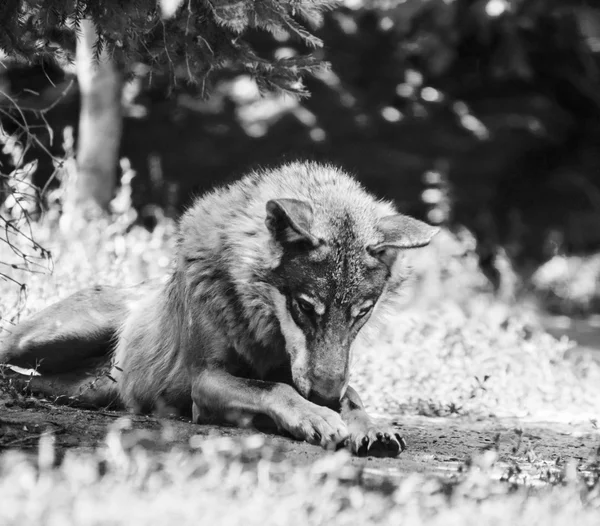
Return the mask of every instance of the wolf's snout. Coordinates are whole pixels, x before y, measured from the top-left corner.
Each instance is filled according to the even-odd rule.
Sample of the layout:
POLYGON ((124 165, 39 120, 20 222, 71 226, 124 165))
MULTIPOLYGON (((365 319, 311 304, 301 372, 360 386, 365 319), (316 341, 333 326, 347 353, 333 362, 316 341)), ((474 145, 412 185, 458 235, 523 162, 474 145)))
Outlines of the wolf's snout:
POLYGON ((344 388, 346 383, 345 378, 328 379, 318 378, 313 379, 311 390, 309 396, 309 400, 317 404, 335 409, 339 408, 341 398, 344 392, 344 388))
POLYGON ((329 396, 325 397, 316 391, 311 390, 308 400, 318 405, 327 407, 334 410, 339 410, 340 406, 340 396, 329 396))

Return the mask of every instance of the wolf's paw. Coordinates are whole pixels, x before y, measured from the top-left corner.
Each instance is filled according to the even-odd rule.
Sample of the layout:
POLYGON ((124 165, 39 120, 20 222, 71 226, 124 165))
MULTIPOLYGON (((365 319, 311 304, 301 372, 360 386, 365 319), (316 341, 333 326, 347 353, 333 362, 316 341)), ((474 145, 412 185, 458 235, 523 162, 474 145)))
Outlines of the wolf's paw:
POLYGON ((354 428, 350 430, 349 447, 353 454, 360 456, 387 457, 394 457, 398 455, 406 449, 406 443, 402 436, 390 426, 377 424, 370 422, 359 426, 353 426, 354 428))
POLYGON ((348 430, 346 425, 341 418, 339 414, 325 407, 315 405, 309 409, 298 411, 293 417, 289 418, 285 426, 289 432, 297 438, 305 440, 312 444, 319 445, 326 449, 334 449, 344 442, 348 437, 348 430))

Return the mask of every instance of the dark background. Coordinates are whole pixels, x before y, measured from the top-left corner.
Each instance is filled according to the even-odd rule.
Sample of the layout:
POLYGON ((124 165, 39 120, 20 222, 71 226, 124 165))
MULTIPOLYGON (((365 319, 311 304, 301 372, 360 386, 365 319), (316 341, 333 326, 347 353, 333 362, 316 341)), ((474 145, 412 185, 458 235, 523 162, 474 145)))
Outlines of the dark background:
MULTIPOLYGON (((331 63, 331 72, 305 80, 312 97, 300 101, 272 94, 260 99, 253 91, 251 80, 232 71, 219 72, 211 98, 203 100, 185 86, 171 87, 158 75, 143 74, 129 87, 121 155, 129 159, 135 172, 133 200, 143 220, 150 205, 158 205, 175 217, 196 193, 235 178, 250 168, 300 158, 327 160, 343 166, 377 194, 395 200, 402 211, 454 228, 462 224, 476 234, 481 261, 493 281, 494 257, 499 246, 505 249, 517 268, 528 269, 556 254, 587 254, 597 250, 600 242, 600 164, 599 143, 600 75, 598 67, 600 9, 590 2, 514 2, 512 11, 492 17, 488 1, 457 0, 453 2, 409 0, 391 9, 342 7, 328 14, 319 34, 326 46, 316 53, 331 63)), ((0 84, 25 106, 45 107, 58 98, 72 75, 48 63, 34 66, 11 65, 0 74, 0 84)), ((61 132, 67 125, 77 129, 79 99, 76 85, 46 117, 56 134, 52 143, 43 128, 34 130, 54 154, 63 155, 61 132)), ((249 37, 262 56, 305 50, 292 39, 280 42, 261 33, 249 37)), ((40 161, 34 182, 42 185, 54 170, 50 160, 33 147, 27 155, 40 161)), ((2 125, 10 132, 11 123, 3 120, 2 125)))

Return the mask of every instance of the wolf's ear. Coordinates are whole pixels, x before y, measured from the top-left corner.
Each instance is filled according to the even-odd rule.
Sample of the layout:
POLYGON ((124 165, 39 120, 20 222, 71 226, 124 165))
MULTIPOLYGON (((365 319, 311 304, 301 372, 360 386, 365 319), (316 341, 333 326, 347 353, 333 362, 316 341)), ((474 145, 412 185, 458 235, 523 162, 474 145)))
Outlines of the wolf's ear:
POLYGON ((391 266, 396 258, 398 249, 406 249, 422 247, 428 245, 433 237, 438 233, 439 228, 431 226, 423 222, 401 214, 383 217, 377 224, 377 228, 383 235, 383 240, 376 244, 366 247, 369 253, 383 261, 386 265, 391 266))
POLYGON ((266 205, 267 216, 265 221, 266 225, 274 239, 282 244, 304 243, 316 248, 319 244, 319 239, 314 236, 309 232, 312 224, 313 212, 312 206, 308 202, 294 199, 282 198, 283 199, 269 200, 266 205))

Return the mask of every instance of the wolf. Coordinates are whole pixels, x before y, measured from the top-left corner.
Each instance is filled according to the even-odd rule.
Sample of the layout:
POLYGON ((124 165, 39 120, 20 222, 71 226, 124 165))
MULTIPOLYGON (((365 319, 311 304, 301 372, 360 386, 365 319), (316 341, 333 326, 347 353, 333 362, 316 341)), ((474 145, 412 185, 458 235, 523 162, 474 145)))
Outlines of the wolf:
POLYGON ((96 407, 111 406, 145 413, 166 407, 199 423, 218 422, 240 425, 261 415, 291 436, 331 449, 347 445, 353 453, 395 457, 406 447, 403 438, 390 426, 375 423, 366 412, 358 394, 349 384, 350 366, 357 336, 374 323, 401 292, 409 274, 405 251, 429 244, 438 229, 397 212, 391 203, 372 197, 354 178, 335 166, 311 162, 296 162, 252 172, 238 181, 213 190, 197 200, 180 218, 175 261, 168 280, 159 286, 123 289, 99 286, 79 292, 47 308, 18 325, 0 347, 0 363, 36 369, 39 374, 28 379, 30 390, 96 407))

